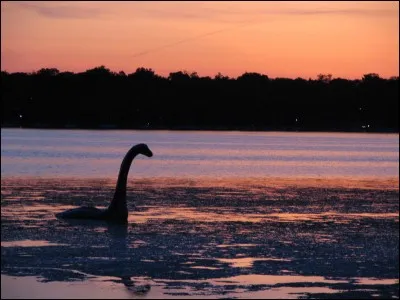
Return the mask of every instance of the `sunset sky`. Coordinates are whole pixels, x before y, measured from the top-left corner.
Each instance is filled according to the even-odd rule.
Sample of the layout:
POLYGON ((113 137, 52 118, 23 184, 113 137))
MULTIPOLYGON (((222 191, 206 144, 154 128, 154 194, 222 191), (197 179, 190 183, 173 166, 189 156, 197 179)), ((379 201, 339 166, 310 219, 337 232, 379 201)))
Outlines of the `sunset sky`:
POLYGON ((272 78, 280 77, 297 78, 314 78, 321 73, 349 79, 360 78, 367 73, 377 73, 382 77, 399 76, 399 1, 352 2, 320 1, 288 2, 284 1, 268 2, 180 2, 158 2, 154 1, 124 2, 54 1, 44 2, 14 2, 1 1, 1 69, 10 72, 31 72, 46 67, 54 67, 62 71, 80 72, 103 64, 114 72, 132 73, 139 67, 151 68, 158 74, 166 76, 171 72, 181 71, 196 72, 201 76, 215 76, 218 72, 234 78, 245 72, 256 72, 265 74, 272 78))

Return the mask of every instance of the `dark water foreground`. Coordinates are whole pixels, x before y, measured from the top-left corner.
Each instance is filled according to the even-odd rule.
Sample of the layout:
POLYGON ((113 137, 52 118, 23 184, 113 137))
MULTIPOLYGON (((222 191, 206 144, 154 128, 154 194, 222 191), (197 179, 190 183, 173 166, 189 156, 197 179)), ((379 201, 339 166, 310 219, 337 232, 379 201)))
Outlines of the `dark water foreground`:
POLYGON ((398 179, 385 181, 251 180, 189 180, 149 179, 129 184, 128 197, 130 213, 128 226, 110 225, 102 222, 84 221, 69 222, 56 219, 53 214, 74 206, 85 205, 107 206, 112 195, 114 182, 105 180, 37 180, 21 179, 1 179, 1 298, 30 297, 35 298, 287 298, 399 298, 399 201, 398 179))

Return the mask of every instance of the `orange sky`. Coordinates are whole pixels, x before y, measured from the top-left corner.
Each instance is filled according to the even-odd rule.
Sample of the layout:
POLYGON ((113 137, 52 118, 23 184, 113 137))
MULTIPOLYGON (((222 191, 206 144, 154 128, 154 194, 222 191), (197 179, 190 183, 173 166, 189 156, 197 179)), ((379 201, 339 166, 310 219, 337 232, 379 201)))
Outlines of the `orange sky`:
POLYGON ((263 73, 270 77, 315 78, 320 73, 351 79, 360 78, 367 73, 377 73, 382 77, 399 76, 399 1, 354 2, 318 1, 224 2, 172 2, 140 1, 136 2, 42 1, 1 1, 1 69, 10 72, 32 72, 44 67, 54 67, 62 71, 80 72, 97 66, 104 65, 114 71, 134 72, 138 67, 152 68, 156 73, 165 76, 172 72, 184 70, 191 72, 195 71, 201 76, 215 76, 218 72, 231 77, 236 77, 247 71, 263 73))

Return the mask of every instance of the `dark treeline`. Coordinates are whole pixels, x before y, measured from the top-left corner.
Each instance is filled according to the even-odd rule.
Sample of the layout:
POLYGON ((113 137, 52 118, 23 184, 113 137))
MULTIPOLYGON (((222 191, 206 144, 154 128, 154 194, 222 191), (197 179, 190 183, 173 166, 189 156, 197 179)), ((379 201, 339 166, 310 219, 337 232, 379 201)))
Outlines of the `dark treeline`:
POLYGON ((115 73, 102 66, 81 73, 61 72, 56 69, 44 69, 31 73, 13 73, 1 72, 2 114, 1 127, 13 126, 32 127, 69 128, 195 129, 266 130, 361 131, 398 132, 398 95, 399 77, 384 79, 373 73, 364 75, 362 79, 352 80, 343 79, 321 74, 315 80, 279 78, 273 79, 259 73, 245 73, 237 78, 230 78, 219 73, 214 77, 201 77, 195 73, 180 72, 170 73, 168 77, 159 76, 151 69, 139 68, 133 73, 128 75, 123 72, 115 73))

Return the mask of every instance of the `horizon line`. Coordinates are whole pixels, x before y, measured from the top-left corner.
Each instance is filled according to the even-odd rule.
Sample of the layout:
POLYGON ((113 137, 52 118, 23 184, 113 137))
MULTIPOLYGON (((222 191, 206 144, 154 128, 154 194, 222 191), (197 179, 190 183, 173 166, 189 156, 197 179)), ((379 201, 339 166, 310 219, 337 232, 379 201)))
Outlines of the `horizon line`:
MULTIPOLYGON (((63 71, 58 68, 54 67, 46 67, 40 68, 36 70, 30 71, 13 71, 1 70, 1 71, 9 74, 24 73, 29 75, 33 75, 41 70, 49 70, 56 69, 60 73, 72 73, 75 75, 86 72, 91 70, 103 68, 116 75, 122 72, 127 76, 136 73, 140 69, 144 69, 148 71, 153 71, 154 75, 168 79, 170 74, 177 73, 181 72, 190 76, 190 75, 195 73, 200 79, 210 77, 208 78, 214 79, 218 74, 229 79, 236 79, 246 74, 255 74, 268 77, 268 79, 290 79, 294 80, 298 79, 309 80, 313 79, 314 77, 310 77, 306 78, 300 76, 292 77, 281 77, 283 76, 270 77, 268 74, 250 71, 245 71, 239 75, 235 77, 230 77, 229 75, 225 75, 221 72, 211 75, 200 76, 196 71, 180 70, 170 72, 165 76, 158 74, 154 69, 145 67, 137 67, 135 71, 128 73, 122 70, 114 71, 104 65, 100 65, 87 69, 83 71, 71 71, 67 70, 63 71)), ((324 73, 319 73, 314 76, 317 78, 321 75, 326 76, 330 76, 330 80, 338 79, 351 80, 361 80, 363 76, 368 75, 375 75, 381 79, 392 79, 399 78, 399 75, 394 75, 386 77, 380 77, 379 73, 373 72, 369 72, 365 73, 359 77, 355 78, 341 77, 334 77, 334 75, 328 72, 324 73)))

